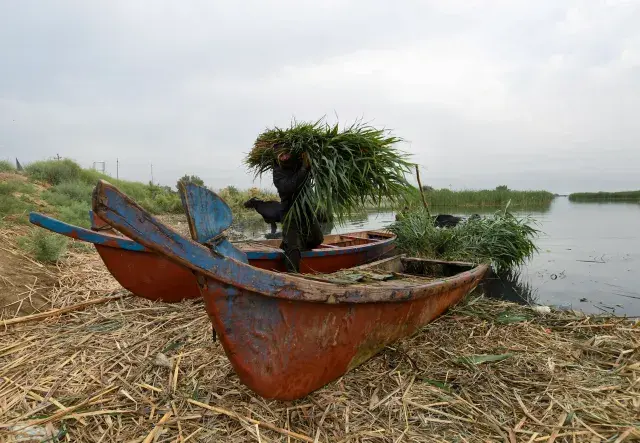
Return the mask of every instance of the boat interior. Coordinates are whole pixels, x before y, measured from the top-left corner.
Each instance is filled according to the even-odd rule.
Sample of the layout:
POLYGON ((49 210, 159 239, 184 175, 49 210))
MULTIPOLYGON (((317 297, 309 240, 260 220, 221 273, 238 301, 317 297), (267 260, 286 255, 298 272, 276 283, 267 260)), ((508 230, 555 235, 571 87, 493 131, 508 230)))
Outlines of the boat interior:
POLYGON ((360 266, 335 272, 330 274, 325 274, 321 276, 305 275, 306 278, 340 284, 366 284, 371 286, 394 287, 424 283, 433 280, 452 277, 463 272, 473 269, 476 265, 464 262, 454 262, 407 257, 403 255, 395 255, 395 256, 360 266))
MULTIPOLYGON (((333 234, 324 236, 324 241, 317 249, 330 249, 339 248, 377 243, 392 238, 394 234, 384 231, 362 231, 345 234, 333 234)), ((282 239, 268 239, 264 240, 254 240, 233 242, 234 246, 243 251, 255 251, 270 252, 281 251, 280 246, 282 239)))
POLYGON ((411 257, 407 257, 404 255, 397 255, 386 259, 359 266, 352 269, 361 270, 366 270, 388 272, 392 272, 416 276, 435 277, 450 277, 474 268, 474 264, 466 262, 460 262, 426 259, 411 257))

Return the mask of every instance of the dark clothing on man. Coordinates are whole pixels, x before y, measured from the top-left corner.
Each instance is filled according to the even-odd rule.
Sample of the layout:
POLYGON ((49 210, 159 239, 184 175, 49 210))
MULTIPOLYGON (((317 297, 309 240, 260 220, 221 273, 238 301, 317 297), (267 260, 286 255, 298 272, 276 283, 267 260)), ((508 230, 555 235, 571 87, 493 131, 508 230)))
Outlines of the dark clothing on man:
POLYGON ((285 265, 287 272, 296 273, 300 272, 301 255, 302 251, 314 249, 322 243, 324 239, 320 224, 316 220, 308 224, 298 225, 294 222, 289 227, 283 226, 283 240, 282 245, 285 255, 285 265))
POLYGON ((320 224, 310 208, 306 209, 301 220, 289 221, 285 217, 299 194, 307 178, 308 170, 305 166, 293 161, 279 163, 277 161, 273 169, 273 181, 279 195, 282 204, 283 234, 282 248, 285 254, 285 265, 288 272, 299 272, 301 256, 301 251, 312 249, 320 245, 324 240, 320 224))
POLYGON ((281 165, 276 162, 273 169, 273 181, 279 195, 281 201, 283 214, 283 220, 285 214, 290 210, 304 183, 307 177, 308 169, 298 162, 292 162, 290 161, 281 165))

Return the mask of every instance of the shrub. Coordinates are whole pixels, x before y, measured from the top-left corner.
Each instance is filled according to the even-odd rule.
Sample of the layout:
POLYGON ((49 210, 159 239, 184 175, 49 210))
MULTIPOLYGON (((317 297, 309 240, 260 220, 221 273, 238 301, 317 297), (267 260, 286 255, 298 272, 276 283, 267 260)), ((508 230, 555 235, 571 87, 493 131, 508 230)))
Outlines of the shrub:
POLYGON ((76 179, 75 181, 66 181, 54 186, 54 187, 49 190, 50 193, 63 195, 69 197, 70 200, 77 202, 90 202, 93 186, 76 179))
POLYGON ((91 208, 89 202, 79 201, 71 201, 69 204, 58 208, 59 218, 64 222, 83 227, 88 228, 91 226, 89 215, 89 212, 91 208))
POLYGON ((56 263, 66 250, 67 244, 67 238, 58 234, 50 233, 42 229, 35 229, 31 234, 25 237, 21 238, 19 243, 21 247, 31 254, 39 261, 47 263, 56 263))
POLYGON ((179 184, 182 182, 190 182, 200 186, 204 186, 204 182, 201 178, 196 175, 191 175, 185 174, 184 176, 179 179, 175 187, 179 189, 179 184))
POLYGON ((27 173, 31 178, 48 183, 52 185, 56 185, 66 181, 73 181, 79 179, 82 173, 82 168, 72 160, 66 159, 64 160, 57 160, 37 161, 26 166, 27 173))
MULTIPOLYGON (((554 199, 554 194, 547 191, 518 191, 508 189, 506 185, 502 185, 492 190, 451 190, 446 188, 438 189, 433 189, 423 193, 429 207, 493 207, 497 209, 506 206, 508 202, 511 207, 548 209, 554 199)), ((422 196, 417 187, 407 187, 402 194, 404 201, 400 201, 397 207, 402 207, 406 205, 412 208, 423 207, 422 196)))
POLYGON ((0 173, 3 172, 16 172, 16 170, 12 163, 8 161, 4 160, 0 160, 0 173))

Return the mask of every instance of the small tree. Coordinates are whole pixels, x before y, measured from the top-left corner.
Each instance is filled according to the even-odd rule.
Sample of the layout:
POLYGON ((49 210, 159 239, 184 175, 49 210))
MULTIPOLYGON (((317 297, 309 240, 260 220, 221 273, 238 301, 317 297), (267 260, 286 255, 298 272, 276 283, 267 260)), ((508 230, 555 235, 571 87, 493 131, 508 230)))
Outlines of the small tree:
POLYGON ((496 191, 507 191, 509 190, 507 185, 500 185, 496 187, 496 191))
POLYGON ((230 195, 235 196, 239 194, 240 192, 235 186, 231 185, 228 185, 226 189, 230 195))
POLYGON ((179 189, 179 185, 181 182, 186 183, 190 182, 200 186, 204 186, 204 182, 201 178, 196 175, 190 175, 186 174, 178 180, 176 187, 179 189))

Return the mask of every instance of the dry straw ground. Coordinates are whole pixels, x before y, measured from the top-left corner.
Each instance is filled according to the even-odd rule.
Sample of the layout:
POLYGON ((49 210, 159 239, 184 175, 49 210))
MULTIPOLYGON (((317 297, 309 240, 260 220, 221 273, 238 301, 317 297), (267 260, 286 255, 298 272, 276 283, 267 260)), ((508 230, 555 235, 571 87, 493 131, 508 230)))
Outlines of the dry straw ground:
POLYGON ((126 295, 106 271, 96 254, 72 253, 53 271, 59 279, 57 286, 50 288, 48 309, 66 307, 107 296, 117 297, 110 302, 86 306, 81 310, 34 321, 4 325, 0 338, 0 441, 139 442, 233 441, 278 442, 362 442, 483 441, 538 442, 629 441, 640 439, 640 328, 637 323, 614 318, 586 318, 569 312, 540 315, 527 308, 473 296, 411 338, 395 344, 359 368, 302 400, 287 403, 262 399, 240 384, 219 343, 212 341, 211 328, 200 302, 171 305, 151 302, 126 295))

